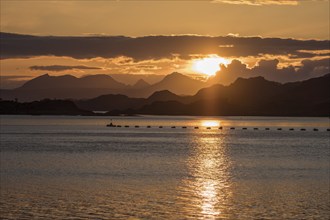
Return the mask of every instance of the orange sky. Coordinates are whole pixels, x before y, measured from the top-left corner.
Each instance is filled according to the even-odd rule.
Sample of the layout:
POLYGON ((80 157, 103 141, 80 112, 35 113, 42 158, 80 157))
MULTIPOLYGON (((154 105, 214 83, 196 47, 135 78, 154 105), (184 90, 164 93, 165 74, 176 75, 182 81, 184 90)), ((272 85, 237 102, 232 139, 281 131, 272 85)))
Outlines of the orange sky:
POLYGON ((39 35, 73 35, 96 34, 138 36, 152 35, 187 34, 214 35, 226 35, 230 33, 238 34, 242 36, 251 36, 260 35, 264 37, 281 37, 329 39, 329 0, 214 0, 184 1, 127 1, 123 0, 105 1, 40 1, 18 0, 11 1, 1 0, 1 31, 39 35))
MULTIPOLYGON (((233 60, 239 60, 242 64, 236 63, 229 68, 220 70, 230 75, 231 71, 235 71, 235 78, 240 70, 242 74, 256 71, 275 74, 279 71, 283 79, 294 79, 290 76, 304 66, 305 77, 307 69, 314 74, 321 74, 328 71, 329 67, 323 65, 329 57, 329 47, 325 46, 312 49, 303 41, 295 42, 304 46, 295 50, 283 48, 281 44, 273 48, 272 43, 265 45, 240 43, 246 36, 261 36, 260 44, 263 38, 283 38, 329 40, 329 0, 210 0, 188 1, 128 1, 124 0, 104 1, 40 1, 18 0, 12 1, 0 0, 1 17, 0 22, 2 32, 47 36, 93 36, 97 35, 116 36, 140 36, 142 40, 149 41, 144 36, 156 35, 173 36, 181 35, 212 36, 235 36, 240 40, 233 49, 232 53, 221 53, 234 45, 220 45, 216 46, 209 44, 202 49, 203 44, 190 44, 193 52, 181 51, 186 49, 182 46, 176 50, 176 43, 167 51, 178 51, 167 54, 163 54, 147 44, 143 47, 148 53, 143 57, 124 55, 119 53, 109 57, 95 52, 94 57, 79 57, 64 53, 60 56, 50 52, 27 56, 10 57, 0 60, 0 70, 3 86, 6 80, 26 80, 47 73, 51 75, 71 74, 77 76, 92 74, 157 74, 164 75, 176 71, 186 74, 199 74, 203 72, 209 73, 208 70, 200 70, 200 66, 205 69, 203 62, 196 65, 196 61, 210 57, 215 57, 227 66, 233 60), (300 51, 311 50, 301 57, 300 51), (254 51, 254 48, 269 48, 269 49, 254 51), (276 47, 282 48, 280 52, 276 52, 276 47), (259 67, 254 71, 248 71, 254 67, 259 67), (53 70, 60 67, 60 71, 53 70)), ((212 70, 221 69, 212 64, 212 70)), ((286 46, 290 46, 290 41, 285 39, 286 46)), ((79 48, 84 48, 85 44, 80 44, 79 48)), ((156 47, 167 47, 162 44, 156 47)))

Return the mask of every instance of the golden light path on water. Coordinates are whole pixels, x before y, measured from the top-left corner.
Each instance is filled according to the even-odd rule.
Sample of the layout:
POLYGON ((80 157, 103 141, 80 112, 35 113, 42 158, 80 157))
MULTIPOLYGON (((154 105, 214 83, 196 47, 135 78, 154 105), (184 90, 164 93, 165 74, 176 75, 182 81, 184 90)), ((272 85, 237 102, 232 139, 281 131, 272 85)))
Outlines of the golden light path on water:
MULTIPOLYGON (((213 131, 205 131, 200 135, 196 136, 194 141, 196 144, 190 156, 187 161, 187 164, 191 177, 183 182, 183 187, 186 192, 186 194, 191 195, 191 205, 189 208, 189 212, 195 212, 196 217, 204 219, 216 219, 225 217, 231 195, 230 187, 230 174, 229 170, 230 166, 230 160, 226 152, 226 146, 224 142, 225 135, 217 133, 213 131)), ((219 126, 220 122, 209 120, 207 121, 201 121, 201 124, 205 126, 219 126)))
POLYGON ((207 127, 218 127, 220 126, 220 122, 215 120, 203 120, 202 122, 201 120, 201 125, 207 127))

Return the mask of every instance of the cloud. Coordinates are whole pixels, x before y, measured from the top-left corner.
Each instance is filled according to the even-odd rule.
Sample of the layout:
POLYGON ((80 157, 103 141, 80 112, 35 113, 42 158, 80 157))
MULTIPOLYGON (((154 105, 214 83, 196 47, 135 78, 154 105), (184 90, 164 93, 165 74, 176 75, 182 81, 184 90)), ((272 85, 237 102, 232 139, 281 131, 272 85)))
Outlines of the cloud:
POLYGON ((296 58, 305 58, 315 56, 314 51, 328 50, 329 40, 317 41, 319 40, 305 40, 272 38, 250 37, 239 37, 227 36, 219 37, 182 35, 178 36, 151 36, 137 37, 113 36, 97 37, 93 36, 77 37, 53 37, 47 36, 41 37, 3 33, 0 34, 0 46, 2 50, 0 56, 1 59, 25 57, 46 56, 51 55, 59 57, 64 56, 80 59, 90 59, 98 57, 105 58, 128 57, 136 61, 155 59, 156 60, 166 58, 170 59, 177 56, 182 59, 190 59, 192 54, 199 54, 203 55, 216 54, 219 56, 230 57, 258 56, 261 54, 284 55, 289 55, 296 58), (308 52, 309 50, 314 52, 308 52))
POLYGON ((263 76, 267 80, 279 82, 291 82, 305 80, 311 78, 321 76, 330 73, 330 58, 324 58, 326 59, 314 60, 303 60, 299 66, 288 65, 290 66, 279 68, 279 60, 275 59, 271 60, 260 60, 257 65, 252 68, 248 68, 247 65, 238 60, 234 60, 227 66, 221 64, 221 69, 214 78, 210 79, 213 81, 219 83, 225 84, 229 84, 235 81, 238 77, 247 78, 259 76, 263 76))
POLYGON ((267 5, 297 5, 299 1, 297 0, 214 0, 213 2, 219 3, 234 4, 252 5, 256 6, 267 5))
POLYGON ((34 66, 28 67, 32 70, 36 70, 51 71, 59 72, 60 71, 72 70, 76 69, 83 70, 92 70, 103 69, 98 67, 80 66, 70 66, 56 65, 52 65, 50 66, 34 66))

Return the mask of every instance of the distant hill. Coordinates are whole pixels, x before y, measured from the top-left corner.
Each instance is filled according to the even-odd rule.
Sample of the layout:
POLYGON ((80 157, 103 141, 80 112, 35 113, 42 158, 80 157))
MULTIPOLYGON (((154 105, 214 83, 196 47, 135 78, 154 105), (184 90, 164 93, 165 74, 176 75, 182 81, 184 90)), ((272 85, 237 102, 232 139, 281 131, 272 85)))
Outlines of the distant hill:
POLYGON ((137 81, 132 87, 134 89, 142 89, 146 88, 150 86, 150 84, 148 84, 145 80, 141 79, 137 81))
POLYGON ((310 79, 305 81, 282 84, 275 82, 268 81, 261 77, 257 77, 246 79, 239 78, 233 83, 228 86, 216 85, 201 89, 194 95, 188 96, 179 96, 168 90, 159 91, 155 92, 147 98, 134 98, 124 95, 114 94, 102 95, 92 99, 76 100, 74 107, 67 102, 59 100, 57 104, 53 105, 51 103, 33 102, 38 104, 17 105, 26 110, 18 111, 14 101, 1 101, 0 110, 7 112, 7 114, 17 114, 30 113, 29 109, 34 109, 32 114, 69 114, 70 111, 75 112, 83 111, 88 112, 93 110, 108 111, 107 115, 130 114, 176 115, 200 115, 215 116, 219 115, 228 116, 316 116, 330 117, 330 73, 321 77, 310 79), (63 103, 64 109, 60 107, 63 103))
POLYGON ((165 76, 162 80, 156 83, 144 88, 132 90, 127 90, 121 94, 129 95, 127 96, 132 97, 144 97, 144 98, 148 97, 154 93, 154 92, 166 90, 179 95, 191 95, 195 94, 198 90, 209 85, 204 82, 176 72, 170 74, 165 76))
POLYGON ((112 77, 105 75, 96 75, 86 76, 81 78, 77 78, 71 75, 55 76, 50 76, 47 74, 40 76, 29 81, 24 84, 19 90, 39 90, 68 89, 110 89, 108 88, 115 89, 122 89, 127 86, 116 81, 112 77))
POLYGON ((202 82, 203 81, 197 80, 192 78, 176 72, 173 73, 168 75, 164 77, 164 79, 148 88, 148 91, 153 91, 151 92, 166 90, 179 95, 192 95, 196 93, 197 91, 206 86, 207 86, 207 84, 202 82))
POLYGON ((29 115, 93 115, 93 113, 89 111, 79 109, 72 101, 64 100, 44 100, 40 101, 36 101, 27 103, 19 103, 15 101, 0 101, 0 114, 29 115))
POLYGON ((171 101, 175 100, 183 103, 187 103, 189 98, 190 97, 185 97, 179 96, 166 90, 153 93, 150 97, 146 98, 131 98, 125 95, 115 95, 111 94, 107 95, 103 95, 92 99, 84 100, 76 100, 75 102, 78 107, 82 109, 93 111, 109 111, 118 110, 137 109, 142 107, 145 105, 150 104, 157 101, 171 101))
POLYGON ((305 81, 292 83, 282 84, 268 81, 261 77, 257 77, 248 79, 238 79, 229 86, 215 85, 201 90, 193 96, 185 97, 181 97, 183 100, 176 96, 171 97, 170 99, 162 100, 153 99, 154 101, 140 108, 135 109, 134 113, 139 114, 170 115, 222 115, 233 116, 233 115, 242 116, 330 116, 330 74, 317 78, 310 79, 305 81))
POLYGON ((92 99, 84 100, 79 100, 75 101, 76 104, 79 108, 92 111, 104 111, 121 110, 121 111, 129 109, 139 108, 143 106, 145 102, 146 99, 142 98, 131 98, 125 95, 119 95, 109 94, 107 95, 102 95, 92 99))
POLYGON ((27 82, 22 86, 16 89, 12 90, 1 90, 0 95, 2 99, 7 100, 12 100, 17 99, 20 101, 33 101, 45 99, 75 99, 90 98, 98 96, 102 94, 115 93, 120 93, 127 86, 123 84, 116 81, 111 77, 106 75, 99 75, 87 76, 80 78, 75 77, 70 75, 56 76, 50 76, 46 74, 35 78, 27 82))
POLYGON ((88 99, 107 94, 122 94, 130 97, 145 98, 157 91, 168 90, 176 94, 191 95, 195 93, 200 89, 206 86, 204 82, 190 78, 190 77, 177 73, 173 73, 164 77, 161 81, 151 85, 146 82, 142 79, 138 80, 134 85, 126 85, 115 80, 111 76, 105 75, 92 75, 78 78, 71 75, 55 76, 51 76, 47 74, 37 77, 27 82, 22 86, 16 89, 10 90, 0 90, 0 97, 5 100, 12 100, 17 99, 20 101, 30 101, 41 100, 46 98, 53 99, 88 99))

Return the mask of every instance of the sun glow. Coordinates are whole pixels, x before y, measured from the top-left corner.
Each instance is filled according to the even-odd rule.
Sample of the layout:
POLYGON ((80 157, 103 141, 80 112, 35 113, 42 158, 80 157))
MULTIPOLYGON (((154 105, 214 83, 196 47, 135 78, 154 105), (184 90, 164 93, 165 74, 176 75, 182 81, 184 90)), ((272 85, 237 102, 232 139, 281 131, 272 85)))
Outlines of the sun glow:
POLYGON ((220 64, 228 65, 229 63, 230 62, 226 59, 215 55, 215 56, 208 57, 200 59, 193 60, 193 62, 192 69, 197 72, 200 73, 210 76, 212 76, 216 74, 220 69, 220 64))
POLYGON ((203 121, 201 122, 202 126, 209 127, 217 127, 221 124, 220 123, 219 121, 209 120, 205 120, 207 121, 203 121))

